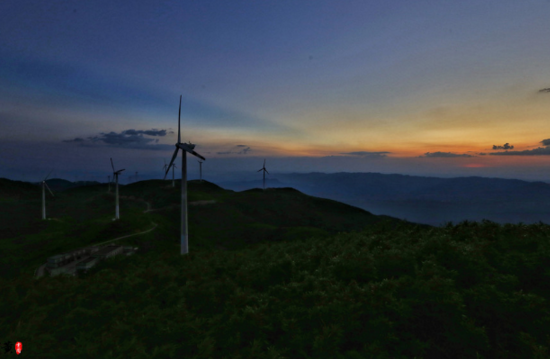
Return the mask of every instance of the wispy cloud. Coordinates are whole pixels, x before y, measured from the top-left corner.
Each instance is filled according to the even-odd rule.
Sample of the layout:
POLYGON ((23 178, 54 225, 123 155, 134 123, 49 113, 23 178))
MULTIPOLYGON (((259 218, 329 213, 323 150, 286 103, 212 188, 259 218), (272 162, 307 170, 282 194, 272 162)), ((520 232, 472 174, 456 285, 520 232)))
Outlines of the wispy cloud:
POLYGON ((229 150, 227 151, 223 151, 217 152, 218 155, 222 155, 235 154, 244 155, 248 154, 248 152, 252 151, 251 147, 250 147, 246 145, 236 145, 229 150))
POLYGON ((502 152, 490 153, 490 155, 501 155, 520 156, 531 156, 546 155, 550 155, 550 147, 546 147, 544 148, 540 147, 532 150, 516 151, 512 151, 502 152))
POLYGON ((550 93, 550 88, 545 88, 538 91, 540 93, 550 93))
POLYGON ((353 152, 341 153, 339 154, 351 156, 370 157, 386 157, 386 155, 392 152, 383 151, 377 152, 359 151, 355 151, 357 152, 353 152))
POLYGON ((444 158, 463 157, 473 157, 472 155, 464 154, 456 154, 449 152, 438 152, 440 151, 432 153, 428 152, 426 153, 422 156, 418 156, 421 157, 433 158, 437 157, 444 158))
MULTIPOLYGON (((550 139, 545 139, 539 142, 545 147, 539 147, 531 150, 515 151, 508 151, 502 152, 490 153, 490 155, 497 155, 520 156, 531 156, 550 155, 550 139)), ((493 146, 494 150, 496 146, 493 146)), ((503 146, 497 146, 501 148, 503 146)), ((512 146, 508 148, 514 148, 512 146)))
POLYGON ((143 149, 158 150, 163 150, 174 147, 170 145, 158 145, 159 139, 148 138, 144 136, 166 136, 167 133, 173 133, 172 131, 152 129, 150 130, 140 130, 130 129, 117 133, 112 131, 108 133, 103 132, 96 136, 90 136, 85 139, 78 137, 71 140, 63 140, 63 142, 70 143, 76 143, 81 145, 102 144, 114 147, 143 149))

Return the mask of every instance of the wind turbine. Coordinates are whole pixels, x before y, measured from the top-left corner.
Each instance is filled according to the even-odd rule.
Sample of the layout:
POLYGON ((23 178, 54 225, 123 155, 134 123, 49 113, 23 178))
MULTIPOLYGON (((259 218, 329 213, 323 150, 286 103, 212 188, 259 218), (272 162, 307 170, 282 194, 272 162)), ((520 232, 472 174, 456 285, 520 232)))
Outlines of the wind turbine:
POLYGON ((163 172, 166 172, 166 169, 168 166, 166 163, 165 159, 164 161, 163 172))
POLYGON ((200 182, 202 182, 202 164, 203 162, 199 160, 198 160, 200 167, 200 182))
POLYGON ((188 143, 181 143, 180 130, 181 104, 182 98, 180 94, 180 101, 178 119, 178 141, 175 145, 176 149, 174 153, 169 166, 165 174, 164 179, 177 156, 179 150, 182 149, 182 164, 181 168, 182 172, 181 187, 181 255, 186 254, 190 251, 188 249, 187 226, 187 188, 186 165, 186 158, 187 152, 204 160, 206 159, 194 151, 195 145, 190 142, 188 143))
MULTIPOLYGON (((174 172, 175 167, 176 169, 176 165, 175 163, 171 165, 172 169, 173 179, 172 186, 175 187, 174 172)), ((170 169, 170 166, 169 167, 170 169)))
POLYGON ((257 171, 257 172, 264 171, 263 174, 263 188, 265 191, 265 175, 266 171, 269 175, 269 172, 266 170, 265 165, 266 160, 264 158, 264 163, 263 168, 257 171))
POLYGON ((115 179, 116 185, 116 219, 119 219, 119 205, 118 186, 118 177, 121 172, 125 170, 125 169, 120 170, 116 171, 115 170, 113 162, 111 157, 111 162, 113 170, 113 175, 115 179))
POLYGON ((51 190, 47 184, 46 181, 47 179, 50 175, 53 170, 44 178, 44 179, 42 182, 42 219, 45 220, 46 218, 45 198, 45 188, 47 188, 51 195, 54 196, 53 192, 51 190))

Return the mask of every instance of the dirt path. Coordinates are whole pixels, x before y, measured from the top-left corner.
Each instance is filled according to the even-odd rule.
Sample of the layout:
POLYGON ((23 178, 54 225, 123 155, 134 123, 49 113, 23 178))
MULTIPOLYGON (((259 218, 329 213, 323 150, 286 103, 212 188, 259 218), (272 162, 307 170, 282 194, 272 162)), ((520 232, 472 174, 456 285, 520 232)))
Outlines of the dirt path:
MULTIPOLYGON (((140 198, 131 197, 127 196, 120 196, 118 197, 130 200, 145 202, 148 208, 142 212, 147 213, 149 212, 163 210, 181 206, 177 204, 165 207, 152 209, 150 203, 140 198)), ((133 236, 145 234, 150 232, 157 228, 158 224, 151 222, 153 225, 153 227, 145 231, 128 235, 123 236, 107 241, 95 244, 92 246, 97 246, 102 245, 133 236)), ((216 200, 204 200, 202 201, 196 201, 187 203, 190 205, 203 205, 216 203, 216 200)), ((35 273, 35 277, 38 278, 42 277, 44 275, 46 264, 44 264, 38 268, 35 273)), ((78 250, 77 248, 73 250, 78 250)), ((86 246, 85 248, 90 246, 86 246)))
MULTIPOLYGON (((128 235, 123 236, 107 241, 95 244, 92 246, 98 246, 113 242, 122 239, 134 236, 139 235, 145 234, 150 232, 157 228, 158 224, 151 222, 153 225, 153 227, 145 231, 128 235)), ((41 265, 35 272, 35 277, 38 278, 44 276, 46 264, 41 265)), ((141 199, 126 197, 120 197, 131 200, 142 201, 146 203, 147 209, 142 212, 145 213, 152 211, 150 203, 141 199)), ((91 246, 86 246, 85 248, 91 246)), ((75 249, 73 250, 79 250, 75 249)), ((72 251, 67 251, 70 252, 72 251)))

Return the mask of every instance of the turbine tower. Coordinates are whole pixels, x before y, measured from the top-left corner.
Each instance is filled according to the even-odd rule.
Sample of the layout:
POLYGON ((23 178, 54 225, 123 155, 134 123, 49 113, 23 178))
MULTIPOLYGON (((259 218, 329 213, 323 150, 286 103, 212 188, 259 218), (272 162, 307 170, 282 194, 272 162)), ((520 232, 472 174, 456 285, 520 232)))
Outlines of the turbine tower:
POLYGON ((187 226, 187 188, 186 165, 186 158, 187 152, 204 160, 206 159, 194 151, 195 145, 190 142, 188 143, 181 143, 180 130, 181 104, 182 98, 180 94, 180 101, 178 119, 178 142, 175 144, 176 148, 164 178, 166 178, 169 169, 172 165, 177 156, 179 150, 182 149, 182 164, 181 169, 182 171, 181 188, 181 255, 189 253, 188 247, 187 226))
POLYGON ((113 175, 116 183, 116 217, 115 217, 118 221, 119 217, 119 204, 118 185, 118 177, 121 172, 125 170, 125 169, 120 170, 116 171, 115 170, 113 162, 111 157, 111 162, 113 171, 113 175))
POLYGON ((199 160, 198 160, 200 167, 200 182, 202 182, 202 164, 203 162, 199 160))
POLYGON ((264 171, 263 174, 263 188, 265 191, 265 175, 266 171, 269 175, 269 172, 266 170, 265 165, 266 160, 264 158, 264 164, 262 168, 263 169, 261 169, 256 172, 264 171))
POLYGON ((45 220, 46 218, 45 196, 45 188, 47 188, 51 195, 54 196, 53 192, 51 190, 47 184, 46 181, 47 179, 50 175, 52 171, 50 171, 50 173, 46 176, 42 182, 42 219, 45 220))

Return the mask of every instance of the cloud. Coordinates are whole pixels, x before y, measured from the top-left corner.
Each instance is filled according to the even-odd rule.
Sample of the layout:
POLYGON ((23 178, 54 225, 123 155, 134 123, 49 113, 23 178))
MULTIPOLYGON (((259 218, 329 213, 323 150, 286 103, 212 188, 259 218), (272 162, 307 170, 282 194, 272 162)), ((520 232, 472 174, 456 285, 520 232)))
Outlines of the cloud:
POLYGON ((70 142, 80 143, 86 141, 83 139, 78 137, 72 140, 63 140, 63 142, 71 143, 70 142))
POLYGON ((227 151, 216 152, 218 153, 216 154, 223 155, 234 154, 238 154, 240 155, 245 154, 245 155, 252 150, 249 146, 245 145, 235 145, 231 150, 227 151))
POLYGON ((506 143, 502 146, 497 146, 493 145, 493 150, 504 149, 504 150, 513 149, 514 147, 515 146, 510 146, 509 143, 506 143))
POLYGON ((85 139, 78 137, 71 140, 63 140, 63 142, 70 143, 77 143, 84 146, 88 146, 95 143, 104 144, 113 147, 117 147, 141 149, 162 150, 174 147, 170 145, 158 145, 159 140, 145 137, 144 135, 149 136, 166 136, 168 130, 159 130, 155 129, 147 130, 138 130, 130 129, 117 133, 112 131, 108 133, 103 132, 96 136, 90 136, 85 139))
POLYGON ((545 88, 538 91, 540 93, 550 93, 550 88, 545 88))
POLYGON ((135 135, 144 134, 150 136, 166 136, 167 131, 165 130, 159 130, 155 129, 149 130, 141 130, 137 131, 133 129, 132 129, 127 130, 122 132, 128 135, 135 135))
POLYGON ((377 152, 357 151, 358 152, 354 152, 340 153, 340 154, 353 156, 374 157, 386 157, 386 154, 392 153, 385 151, 377 152))
POLYGON ((546 155, 550 155, 550 147, 546 147, 544 148, 540 147, 532 150, 516 151, 512 151, 502 152, 490 153, 490 155, 504 155, 523 156, 531 156, 546 155))
MULTIPOLYGON (((539 142, 545 147, 539 147, 535 149, 530 150, 518 151, 510 151, 502 152, 490 153, 490 155, 501 155, 524 156, 533 156, 546 155, 550 155, 550 139, 545 139, 539 142)), ((498 146, 499 150, 503 148, 502 146, 498 146)), ((493 146, 494 150, 497 146, 493 146)), ((508 148, 514 148, 512 146, 508 148)))
POLYGON ((449 158, 454 157, 473 157, 472 155, 464 154, 454 154, 450 152, 438 152, 440 151, 432 153, 428 152, 423 155, 418 157, 428 157, 432 158, 439 157, 449 158))

